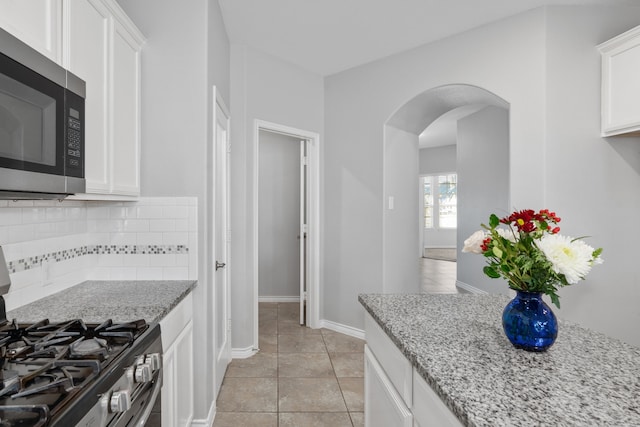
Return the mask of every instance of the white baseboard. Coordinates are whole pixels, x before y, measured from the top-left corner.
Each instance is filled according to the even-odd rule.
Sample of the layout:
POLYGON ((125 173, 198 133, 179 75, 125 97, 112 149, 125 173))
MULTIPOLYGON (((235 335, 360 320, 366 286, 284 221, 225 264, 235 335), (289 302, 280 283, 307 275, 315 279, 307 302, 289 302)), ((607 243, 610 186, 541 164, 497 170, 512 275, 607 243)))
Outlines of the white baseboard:
POLYGON ((259 296, 258 302, 267 302, 276 303, 283 302, 281 303, 295 302, 299 302, 301 297, 297 296, 259 296))
POLYGON ((456 287, 458 287, 469 293, 480 294, 487 294, 489 293, 485 291, 470 285, 464 282, 457 280, 456 281, 456 287))
POLYGON ((244 359, 250 357, 254 355, 259 351, 255 348, 251 347, 241 348, 232 348, 232 359, 244 359))
POLYGON ((424 246, 424 249, 455 249, 458 247, 456 246, 438 245, 436 246, 424 246))
POLYGON ((198 419, 194 419, 191 424, 191 427, 208 427, 212 426, 215 418, 216 412, 216 402, 214 401, 211 405, 206 419, 204 420, 198 419))
POLYGON ((359 329, 327 320, 322 318, 319 323, 321 328, 325 328, 337 332, 350 336, 361 339, 365 340, 365 335, 364 330, 359 329))

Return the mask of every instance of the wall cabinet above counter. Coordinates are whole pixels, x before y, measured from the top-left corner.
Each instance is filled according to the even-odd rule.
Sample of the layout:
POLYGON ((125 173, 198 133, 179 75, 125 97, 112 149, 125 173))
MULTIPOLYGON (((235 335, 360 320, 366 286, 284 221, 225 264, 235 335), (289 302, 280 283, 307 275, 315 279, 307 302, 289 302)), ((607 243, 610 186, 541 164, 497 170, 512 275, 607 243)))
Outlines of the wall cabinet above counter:
POLYGON ((140 127, 141 49, 146 39, 120 7, 115 0, 63 0, 23 1, 7 0, 0 3, 0 26, 86 82, 85 166, 86 193, 71 197, 78 199, 131 199, 140 195, 140 127))
POLYGON ((601 132, 602 137, 618 135, 640 136, 640 25, 598 46, 602 59, 601 132))

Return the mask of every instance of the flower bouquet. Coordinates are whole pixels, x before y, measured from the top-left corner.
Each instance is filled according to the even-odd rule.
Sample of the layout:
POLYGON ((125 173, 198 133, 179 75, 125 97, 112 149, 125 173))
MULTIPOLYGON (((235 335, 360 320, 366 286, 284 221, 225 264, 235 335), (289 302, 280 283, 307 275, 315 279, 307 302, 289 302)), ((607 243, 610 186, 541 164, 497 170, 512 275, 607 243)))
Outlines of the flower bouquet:
POLYGON ((560 302, 557 294, 558 288, 574 284, 585 278, 593 266, 603 262, 601 258, 602 248, 595 249, 587 244, 582 239, 559 235, 560 228, 556 225, 562 220, 555 214, 545 208, 536 213, 533 209, 517 211, 506 217, 500 219, 493 213, 489 219, 489 225, 481 224, 483 229, 476 232, 465 241, 462 252, 481 254, 485 256, 487 264, 483 269, 484 273, 491 278, 505 277, 510 288, 516 290, 518 294, 503 313, 503 325, 508 337, 511 332, 527 342, 528 328, 544 329, 539 319, 534 325, 524 326, 525 319, 520 318, 517 325, 505 324, 506 320, 513 321, 507 314, 511 305, 525 304, 530 308, 534 306, 543 311, 549 311, 554 318, 546 321, 553 331, 547 331, 547 336, 543 341, 537 340, 533 348, 527 348, 528 344, 514 346, 529 350, 540 351, 549 347, 555 340, 557 333, 557 324, 552 312, 540 297, 541 293, 548 295, 553 303, 559 308, 560 302), (513 303, 520 298, 529 298, 527 302, 513 303))

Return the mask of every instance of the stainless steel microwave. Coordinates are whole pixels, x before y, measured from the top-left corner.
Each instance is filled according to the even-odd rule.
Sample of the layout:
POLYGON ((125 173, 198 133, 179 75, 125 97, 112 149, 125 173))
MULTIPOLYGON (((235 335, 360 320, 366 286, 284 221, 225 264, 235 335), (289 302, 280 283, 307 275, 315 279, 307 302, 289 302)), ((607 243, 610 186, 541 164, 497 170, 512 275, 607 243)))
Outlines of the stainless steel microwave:
POLYGON ((84 166, 85 82, 0 28, 0 199, 45 199, 62 198, 71 194, 85 192, 84 166))

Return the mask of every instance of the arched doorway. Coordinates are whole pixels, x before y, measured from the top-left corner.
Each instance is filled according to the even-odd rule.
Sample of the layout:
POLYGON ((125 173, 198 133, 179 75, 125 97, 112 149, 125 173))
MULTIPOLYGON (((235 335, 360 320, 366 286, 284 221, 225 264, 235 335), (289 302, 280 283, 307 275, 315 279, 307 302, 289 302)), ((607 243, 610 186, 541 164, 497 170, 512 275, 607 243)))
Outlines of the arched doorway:
MULTIPOLYGON (((509 208, 509 139, 508 122, 509 103, 491 92, 479 87, 462 84, 453 84, 430 89, 418 95, 400 107, 386 122, 384 128, 384 153, 383 274, 383 292, 419 292, 419 258, 422 252, 418 231, 421 224, 418 200, 419 135, 439 118, 446 115, 456 122, 456 165, 458 176, 458 207, 457 246, 461 249, 464 239, 486 221, 490 212, 507 212, 509 208)), ((474 284, 485 279, 477 275, 483 259, 461 256, 458 249, 457 285, 473 292, 474 284)))

